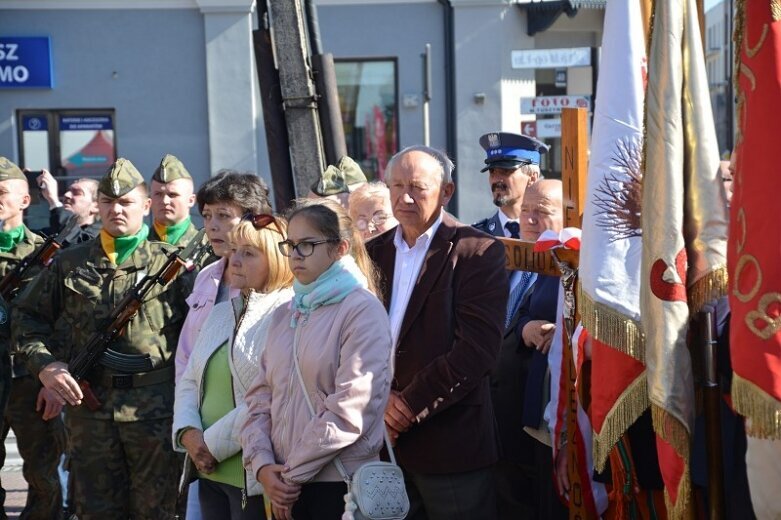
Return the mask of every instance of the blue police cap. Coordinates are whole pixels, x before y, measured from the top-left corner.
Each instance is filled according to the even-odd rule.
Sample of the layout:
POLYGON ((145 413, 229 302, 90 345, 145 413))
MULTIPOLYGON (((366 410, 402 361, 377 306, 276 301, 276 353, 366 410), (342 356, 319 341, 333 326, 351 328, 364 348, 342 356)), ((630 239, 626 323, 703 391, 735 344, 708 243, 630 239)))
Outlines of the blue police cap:
POLYGON ((487 156, 484 162, 487 166, 480 171, 484 172, 495 167, 511 169, 526 164, 540 164, 541 155, 547 152, 550 147, 536 139, 525 135, 503 132, 485 134, 478 140, 486 152, 487 156))

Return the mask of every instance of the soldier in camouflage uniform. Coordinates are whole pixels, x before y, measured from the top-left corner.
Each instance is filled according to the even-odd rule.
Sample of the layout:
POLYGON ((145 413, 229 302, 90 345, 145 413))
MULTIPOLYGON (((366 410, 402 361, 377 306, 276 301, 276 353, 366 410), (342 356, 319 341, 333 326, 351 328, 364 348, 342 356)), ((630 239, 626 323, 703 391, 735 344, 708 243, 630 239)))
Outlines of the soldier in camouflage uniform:
POLYGON ((168 154, 163 157, 151 180, 152 220, 153 224, 150 235, 150 240, 156 240, 183 247, 197 234, 197 230, 191 221, 190 212, 196 201, 192 177, 181 161, 173 155, 168 154))
MULTIPOLYGON (((60 517, 62 497, 57 468, 65 443, 64 427, 59 413, 60 409, 55 397, 45 390, 40 383, 27 372, 24 366, 16 356, 10 356, 10 335, 8 307, 0 311, 0 372, 0 403, 3 413, 2 439, 0 439, 0 463, 5 461, 5 447, 4 442, 10 427, 14 429, 20 454, 24 460, 23 473, 29 488, 26 504, 19 518, 49 520, 60 517)), ((0 238, 0 278, 13 270, 20 261, 35 250, 44 240, 32 232, 23 224, 23 212, 29 205, 30 199, 26 177, 19 167, 4 157, 0 157, 0 218, 3 222, 0 238)), ((25 277, 20 287, 24 287, 38 270, 33 268, 25 277)), ((0 499, 4 503, 5 491, 0 489, 0 499)))
POLYGON ((143 220, 151 205, 143 178, 127 159, 118 159, 99 183, 99 208, 104 227, 99 238, 64 250, 46 271, 42 272, 15 301, 12 326, 14 340, 29 369, 48 388, 55 391, 62 402, 72 405, 66 409, 65 423, 69 439, 74 506, 79 519, 162 519, 173 517, 181 459, 173 451, 170 439, 174 394, 173 363, 178 334, 187 310, 185 298, 192 288, 192 273, 182 272, 167 286, 155 286, 123 334, 111 346, 112 351, 131 356, 151 355, 152 370, 130 374, 99 364, 86 377, 101 405, 95 412, 80 403, 84 395, 66 367, 126 293, 147 273, 154 273, 166 262, 165 244, 146 240, 149 232, 143 220))

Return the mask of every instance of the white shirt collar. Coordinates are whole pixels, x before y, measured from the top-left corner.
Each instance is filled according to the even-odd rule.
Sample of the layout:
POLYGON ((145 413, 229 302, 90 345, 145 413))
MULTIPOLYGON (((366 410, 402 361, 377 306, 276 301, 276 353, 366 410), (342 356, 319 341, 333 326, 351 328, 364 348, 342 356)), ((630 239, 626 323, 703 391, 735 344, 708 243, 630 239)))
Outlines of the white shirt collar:
POLYGON ((408 251, 420 245, 428 245, 442 222, 443 209, 440 212, 434 223, 416 239, 415 243, 412 247, 408 246, 403 237, 401 224, 397 225, 394 239, 394 244, 397 250, 404 251, 408 251))
POLYGON ((519 219, 511 219, 507 217, 501 209, 497 212, 498 214, 498 218, 504 235, 509 237, 510 234, 506 227, 507 222, 516 222, 520 224, 519 219))

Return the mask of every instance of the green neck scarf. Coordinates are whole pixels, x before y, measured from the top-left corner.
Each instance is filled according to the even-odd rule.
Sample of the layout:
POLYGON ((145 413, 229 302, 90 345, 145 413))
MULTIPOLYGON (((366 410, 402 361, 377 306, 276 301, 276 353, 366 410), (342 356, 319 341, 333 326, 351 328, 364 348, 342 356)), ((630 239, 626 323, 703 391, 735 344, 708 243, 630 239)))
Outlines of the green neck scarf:
POLYGON ((176 245, 181 238, 185 233, 189 227, 192 219, 188 216, 187 218, 171 226, 165 226, 153 221, 154 228, 156 233, 160 239, 160 240, 172 245, 176 245))
POLYGON ((115 265, 121 265, 136 249, 143 241, 147 239, 149 233, 149 229, 147 225, 143 224, 139 232, 134 235, 122 237, 113 237, 104 229, 101 230, 100 237, 102 247, 109 260, 115 265))
POLYGON ((24 224, 7 231, 0 231, 0 252, 6 253, 12 250, 22 240, 25 235, 24 224))

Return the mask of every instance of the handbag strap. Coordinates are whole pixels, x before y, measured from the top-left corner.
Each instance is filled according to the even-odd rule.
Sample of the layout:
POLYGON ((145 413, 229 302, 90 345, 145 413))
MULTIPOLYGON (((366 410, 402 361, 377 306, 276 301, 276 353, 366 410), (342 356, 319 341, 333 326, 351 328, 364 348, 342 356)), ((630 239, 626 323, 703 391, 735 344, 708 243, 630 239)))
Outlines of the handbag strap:
MULTIPOLYGON (((294 336, 293 347, 293 358, 296 374, 311 415, 315 417, 316 413, 312 403, 301 372, 299 362, 297 350, 300 326, 297 326, 294 336)), ((383 423, 384 442, 392 463, 396 465, 395 455, 391 445, 387 429, 383 423)), ((334 463, 339 473, 346 482, 351 482, 351 478, 343 464, 337 455, 334 459, 334 463)))

